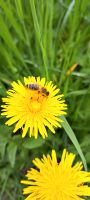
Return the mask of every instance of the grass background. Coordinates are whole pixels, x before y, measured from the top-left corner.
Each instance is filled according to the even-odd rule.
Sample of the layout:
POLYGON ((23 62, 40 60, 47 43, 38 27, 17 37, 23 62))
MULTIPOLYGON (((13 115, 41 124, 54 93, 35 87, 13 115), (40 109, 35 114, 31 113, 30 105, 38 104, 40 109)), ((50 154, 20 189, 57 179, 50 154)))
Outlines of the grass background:
MULTIPOLYGON (((73 130, 74 130, 86 159, 89 171, 90 169, 90 4, 89 0, 38 0, 18 0, 5 0, 7 1, 0 0, 0 104, 2 104, 2 97, 6 96, 6 90, 9 88, 12 81, 19 79, 23 81, 23 77, 30 75, 45 77, 49 80, 51 80, 60 88, 62 93, 64 93, 66 101, 68 105, 68 110, 67 119, 73 130), (69 75, 67 75, 67 70, 76 63, 78 64, 75 70, 69 75)), ((12 132, 13 127, 8 127, 4 125, 6 120, 4 117, 0 117, 0 200, 21 200, 25 198, 22 195, 22 187, 20 184, 20 180, 25 174, 28 168, 32 165, 31 160, 37 156, 41 157, 43 152, 44 154, 50 153, 52 148, 55 148, 58 156, 60 159, 62 150, 65 146, 68 150, 78 154, 68 137, 63 129, 58 129, 55 136, 50 133, 48 138, 44 141, 39 137, 37 141, 26 137, 23 141, 19 130, 15 136, 12 132)), ((77 154, 77 159, 81 159, 77 154)))

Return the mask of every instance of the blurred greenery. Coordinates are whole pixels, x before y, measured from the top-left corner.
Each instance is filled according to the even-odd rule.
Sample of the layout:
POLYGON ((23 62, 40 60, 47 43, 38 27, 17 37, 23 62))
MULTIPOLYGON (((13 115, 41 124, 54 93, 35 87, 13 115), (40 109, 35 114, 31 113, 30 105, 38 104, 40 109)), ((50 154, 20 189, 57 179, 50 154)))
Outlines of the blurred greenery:
MULTIPOLYGON (((67 118, 77 137, 87 162, 89 171, 90 169, 90 97, 90 1, 88 0, 38 0, 13 0, 0 0, 0 98, 0 104, 2 104, 2 97, 6 96, 6 90, 9 88, 12 81, 19 79, 23 82, 23 77, 31 75, 45 77, 49 80, 51 80, 60 88, 62 93, 64 93, 66 101, 68 105, 68 111, 67 118), (74 71, 67 75, 67 71, 76 63, 78 64, 74 71), (36 9, 37 19, 35 15, 35 8, 36 9)), ((20 200, 24 199, 22 195, 22 186, 20 185, 20 181, 25 174, 28 168, 32 166, 31 160, 37 157, 41 157, 43 153, 45 154, 50 153, 52 148, 55 148, 59 159, 61 156, 62 148, 67 148, 68 150, 78 154, 74 146, 71 142, 63 129, 58 129, 55 136, 50 133, 48 138, 44 141, 40 136, 37 140, 28 138, 28 136, 24 139, 21 138, 21 130, 19 130, 15 136, 12 132, 13 127, 7 127, 5 124, 5 118, 1 116, 0 125, 0 200, 13 200, 17 199, 20 200)), ((77 154, 77 159, 81 159, 77 154)))

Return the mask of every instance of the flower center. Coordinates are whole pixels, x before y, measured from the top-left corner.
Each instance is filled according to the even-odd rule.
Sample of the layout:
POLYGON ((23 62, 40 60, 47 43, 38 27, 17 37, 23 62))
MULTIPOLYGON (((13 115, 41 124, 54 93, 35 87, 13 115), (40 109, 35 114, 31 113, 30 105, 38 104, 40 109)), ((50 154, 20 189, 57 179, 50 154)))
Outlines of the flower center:
POLYGON ((27 88, 26 93, 26 99, 27 105, 30 111, 34 113, 37 112, 39 112, 42 108, 42 107, 45 103, 47 99, 47 95, 43 93, 39 90, 34 90, 27 88))
POLYGON ((41 107, 41 103, 40 103, 37 101, 31 101, 30 106, 30 110, 33 112, 38 112, 39 111, 41 107))

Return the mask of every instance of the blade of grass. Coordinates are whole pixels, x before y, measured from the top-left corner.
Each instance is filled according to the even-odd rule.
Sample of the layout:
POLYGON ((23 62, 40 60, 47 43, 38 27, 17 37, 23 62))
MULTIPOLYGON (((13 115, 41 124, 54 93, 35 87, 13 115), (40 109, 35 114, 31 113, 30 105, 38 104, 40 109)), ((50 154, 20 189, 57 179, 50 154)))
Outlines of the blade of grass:
POLYGON ((5 191, 8 179, 8 175, 7 175, 2 187, 2 189, 0 193, 0 200, 2 200, 2 198, 4 191, 5 191))
POLYGON ((4 47, 1 43, 0 46, 0 52, 2 56, 4 56, 8 64, 7 67, 11 72, 12 73, 16 72, 17 70, 13 63, 14 63, 13 58, 12 58, 10 53, 6 50, 5 45, 4 47))
POLYGON ((23 19, 23 15, 22 6, 21 0, 17 1, 19 0, 15 0, 15 2, 17 10, 18 15, 20 19, 23 19))
POLYGON ((60 31, 61 31, 63 27, 64 29, 65 24, 66 25, 68 18, 72 11, 73 7, 75 3, 75 0, 72 0, 69 6, 68 7, 67 11, 63 20, 61 27, 60 26, 60 31))
POLYGON ((48 1, 50 5, 48 9, 49 9, 49 36, 48 34, 49 42, 49 49, 50 59, 51 57, 50 61, 50 65, 53 69, 54 59, 54 55, 55 55, 54 51, 55 49, 53 43, 53 24, 54 10, 54 1, 52 0, 50 2, 48 1))
POLYGON ((0 5, 3 9, 5 14, 6 14, 6 16, 10 23, 14 28, 14 29, 20 38, 21 40, 25 41, 25 39, 20 25, 16 20, 16 18, 15 18, 11 9, 8 9, 8 4, 6 3, 5 5, 4 1, 1 0, 0 5))
POLYGON ((22 26, 23 31, 25 38, 25 42, 28 48, 28 52, 30 57, 33 59, 33 55, 32 48, 30 43, 30 39, 29 36, 30 32, 28 32, 25 21, 25 14, 23 10, 23 4, 21 0, 20 1, 16 0, 15 0, 15 4, 18 17, 20 22, 22 26))
POLYGON ((45 71, 45 74, 48 80, 49 77, 48 72, 48 62, 46 52, 46 50, 43 44, 42 40, 41 33, 38 21, 36 11, 34 0, 30 0, 31 11, 32 13, 34 23, 34 27, 36 32, 37 38, 39 42, 40 45, 43 58, 45 71))
POLYGON ((82 160, 85 170, 87 171, 87 167, 86 160, 83 154, 82 150, 78 141, 72 129, 64 116, 59 117, 64 121, 60 124, 62 124, 62 126, 66 132, 68 136, 74 145, 78 152, 82 160))
POLYGON ((73 95, 77 96, 84 95, 88 93, 90 93, 89 91, 86 90, 88 89, 82 89, 84 90, 79 90, 70 92, 66 94, 66 97, 69 97, 73 95))
POLYGON ((16 46, 13 41, 13 39, 6 25, 2 16, 0 14, 0 35, 3 39, 7 45, 12 51, 13 49, 14 55, 15 53, 17 57, 24 65, 24 60, 23 59, 20 52, 16 46))

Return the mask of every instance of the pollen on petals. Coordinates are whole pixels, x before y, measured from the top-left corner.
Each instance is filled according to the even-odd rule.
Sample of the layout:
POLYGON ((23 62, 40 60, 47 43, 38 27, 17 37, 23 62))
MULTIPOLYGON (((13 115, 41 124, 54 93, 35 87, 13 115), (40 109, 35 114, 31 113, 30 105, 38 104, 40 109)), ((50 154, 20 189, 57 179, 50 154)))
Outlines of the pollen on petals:
POLYGON ((7 97, 2 99, 4 103, 4 105, 2 105, 2 115, 5 115, 8 119, 6 123, 9 126, 15 124, 14 133, 19 129, 21 128, 22 130, 22 137, 25 137, 27 133, 28 133, 30 137, 34 137, 37 138, 39 133, 43 138, 44 138, 48 136, 47 132, 47 128, 49 128, 52 133, 55 133, 55 129, 59 127, 61 127, 61 123, 62 121, 59 116, 66 114, 67 104, 66 106, 65 100, 62 99, 63 95, 64 94, 59 94, 60 90, 55 86, 53 85, 52 81, 48 82, 47 83, 45 78, 36 77, 36 78, 32 76, 33 77, 28 76, 30 77, 24 77, 24 84, 23 84, 18 80, 16 83, 15 80, 12 84, 12 88, 11 89, 7 91, 7 97))

